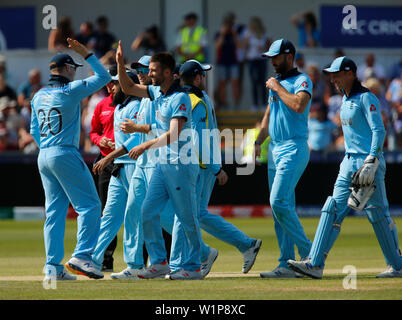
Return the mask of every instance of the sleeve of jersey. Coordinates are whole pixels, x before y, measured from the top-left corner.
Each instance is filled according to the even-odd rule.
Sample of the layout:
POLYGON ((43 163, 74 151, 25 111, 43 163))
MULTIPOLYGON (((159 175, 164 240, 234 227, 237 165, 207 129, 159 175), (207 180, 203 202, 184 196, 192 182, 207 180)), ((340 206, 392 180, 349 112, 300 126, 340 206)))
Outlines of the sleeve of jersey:
POLYGON ((370 155, 377 156, 382 152, 384 140, 385 140, 386 133, 383 122, 380 109, 380 104, 378 99, 371 93, 365 93, 362 97, 362 109, 370 128, 372 132, 372 140, 370 150, 370 155))
POLYGON ((160 87, 151 85, 148 85, 147 87, 148 95, 151 101, 155 100, 155 99, 157 95, 158 91, 160 91, 160 87))
POLYGON ((93 54, 86 59, 86 60, 92 68, 94 75, 83 80, 79 80, 71 82, 70 87, 70 94, 74 95, 80 100, 94 93, 99 90, 104 86, 111 81, 111 76, 96 57, 93 54))
POLYGON ((32 110, 31 114, 31 118, 30 133, 38 146, 40 146, 40 133, 38 121, 36 114, 34 110, 33 106, 31 106, 31 110, 32 110))
POLYGON ((132 149, 138 145, 141 137, 140 138, 140 133, 134 133, 132 134, 131 134, 130 138, 124 142, 122 146, 127 150, 128 153, 131 149, 132 149))
POLYGON ((300 92, 307 92, 310 96, 311 99, 312 95, 313 85, 311 80, 307 75, 303 74, 296 80, 295 84, 295 88, 294 93, 296 94, 300 92))
MULTIPOLYGON (((141 138, 141 133, 136 132, 131 134, 129 139, 128 139, 123 143, 123 147, 128 151, 129 151, 136 146, 140 144, 141 138)), ((137 118, 138 112, 138 108, 133 108, 129 114, 127 114, 127 118, 128 118, 135 122, 134 123, 138 124, 137 118)), ((139 107, 139 102, 138 105, 139 107)))
POLYGON ((182 93, 180 93, 173 99, 172 104, 172 118, 181 118, 183 117, 187 119, 187 120, 191 119, 191 103, 190 98, 188 94, 182 93))

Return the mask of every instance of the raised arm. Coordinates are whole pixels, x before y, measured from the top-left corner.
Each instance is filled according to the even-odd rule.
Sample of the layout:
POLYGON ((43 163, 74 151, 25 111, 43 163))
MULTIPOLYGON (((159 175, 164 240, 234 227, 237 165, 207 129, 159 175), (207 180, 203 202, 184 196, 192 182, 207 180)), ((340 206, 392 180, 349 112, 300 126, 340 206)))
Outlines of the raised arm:
POLYGON ((99 90, 104 86, 111 81, 111 76, 97 58, 91 53, 87 49, 87 48, 77 41, 67 37, 67 41, 69 44, 69 48, 70 48, 82 56, 90 65, 94 73, 94 75, 83 80, 79 80, 71 82, 70 87, 71 93, 75 94, 80 100, 90 95, 99 90))
POLYGON ((127 76, 126 69, 124 63, 124 55, 122 47, 121 40, 119 40, 118 44, 118 48, 116 54, 116 60, 118 67, 118 71, 119 81, 122 91, 127 95, 135 96, 140 97, 149 98, 147 86, 134 83, 128 75, 127 76))

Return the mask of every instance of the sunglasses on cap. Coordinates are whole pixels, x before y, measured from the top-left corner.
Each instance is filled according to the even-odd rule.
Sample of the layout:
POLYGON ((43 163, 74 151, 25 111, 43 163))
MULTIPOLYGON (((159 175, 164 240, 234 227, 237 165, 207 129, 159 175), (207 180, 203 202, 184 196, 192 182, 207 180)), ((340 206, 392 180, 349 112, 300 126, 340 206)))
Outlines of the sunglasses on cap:
POLYGON ((141 68, 137 68, 136 70, 138 74, 148 74, 149 72, 149 68, 145 67, 139 67, 141 68))

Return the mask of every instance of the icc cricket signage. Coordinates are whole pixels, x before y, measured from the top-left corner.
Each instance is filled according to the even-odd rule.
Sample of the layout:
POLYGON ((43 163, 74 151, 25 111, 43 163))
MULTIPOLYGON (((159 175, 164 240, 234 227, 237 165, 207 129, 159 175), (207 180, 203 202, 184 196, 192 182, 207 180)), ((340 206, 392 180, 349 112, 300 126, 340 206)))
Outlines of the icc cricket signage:
POLYGON ((402 48, 402 6, 379 7, 359 6, 350 6, 345 7, 341 6, 321 6, 320 10, 321 26, 321 42, 323 47, 345 47, 368 48, 402 48))

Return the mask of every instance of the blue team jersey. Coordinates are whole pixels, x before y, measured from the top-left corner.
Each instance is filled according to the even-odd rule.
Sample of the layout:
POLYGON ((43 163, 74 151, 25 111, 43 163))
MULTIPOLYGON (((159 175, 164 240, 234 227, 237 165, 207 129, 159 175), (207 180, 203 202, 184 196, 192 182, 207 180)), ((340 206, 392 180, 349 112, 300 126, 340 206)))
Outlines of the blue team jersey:
POLYGON ((86 59, 94 71, 94 76, 82 80, 70 81, 62 76, 52 75, 48 86, 38 91, 33 98, 31 102, 32 109, 31 116, 31 127, 30 132, 40 149, 55 146, 66 146, 79 148, 80 130, 81 121, 80 120, 80 101, 105 86, 111 79, 110 75, 95 56, 92 55, 86 59))
POLYGON ((185 89, 190 95, 192 107, 192 128, 195 135, 194 142, 196 145, 197 155, 199 159, 201 168, 211 170, 214 174, 218 173, 221 167, 220 141, 220 137, 214 129, 217 129, 217 123, 214 108, 206 92, 199 89, 193 86, 184 86, 185 89))
MULTIPOLYGON (((155 120, 155 111, 153 106, 153 102, 148 98, 142 98, 139 109, 137 117, 137 123, 142 125, 147 124, 151 125, 156 123, 155 120)), ((149 149, 144 152, 137 160, 136 165, 142 167, 154 167, 158 153, 158 149, 149 149)), ((148 134, 140 133, 140 139, 139 144, 144 143, 157 137, 152 130, 148 134)), ((124 145, 128 151, 135 147, 136 143, 135 139, 131 138, 125 142, 124 145)))
POLYGON ((278 142, 296 139, 308 140, 308 117, 311 101, 313 85, 310 78, 305 74, 298 72, 296 68, 289 71, 286 75, 277 78, 281 85, 291 94, 296 94, 303 91, 308 93, 310 95, 310 99, 303 113, 299 114, 284 104, 277 93, 269 89, 269 100, 268 102, 270 106, 269 125, 269 133, 273 142, 278 142))
MULTIPOLYGON (((114 129, 115 149, 117 149, 124 145, 124 143, 130 139, 132 147, 139 145, 141 137, 139 133, 135 133, 129 134, 123 132, 120 128, 120 124, 127 118, 137 123, 137 118, 140 105, 140 100, 133 97, 128 97, 123 103, 116 106, 114 113, 114 129)), ((115 159, 114 163, 134 163, 137 161, 130 158, 128 154, 126 154, 115 159)))
MULTIPOLYGON (((181 158, 184 156, 188 156, 191 152, 191 145, 192 141, 191 132, 191 102, 188 94, 183 91, 178 82, 174 82, 165 94, 161 93, 159 86, 148 85, 148 94, 153 103, 155 110, 155 120, 158 136, 163 133, 169 131, 171 120, 175 118, 185 118, 186 121, 182 127, 178 140, 175 141, 164 147, 160 148, 160 161, 163 163, 183 163, 181 158), (188 152, 182 153, 185 145, 190 147, 185 149, 188 152)), ((188 161, 183 162, 188 164, 188 161)))
POLYGON ((356 80, 348 98, 345 94, 343 97, 340 114, 345 143, 345 149, 347 153, 356 154, 369 154, 377 157, 381 155, 386 132, 384 126, 382 119, 379 101, 374 94, 364 87, 356 80))

